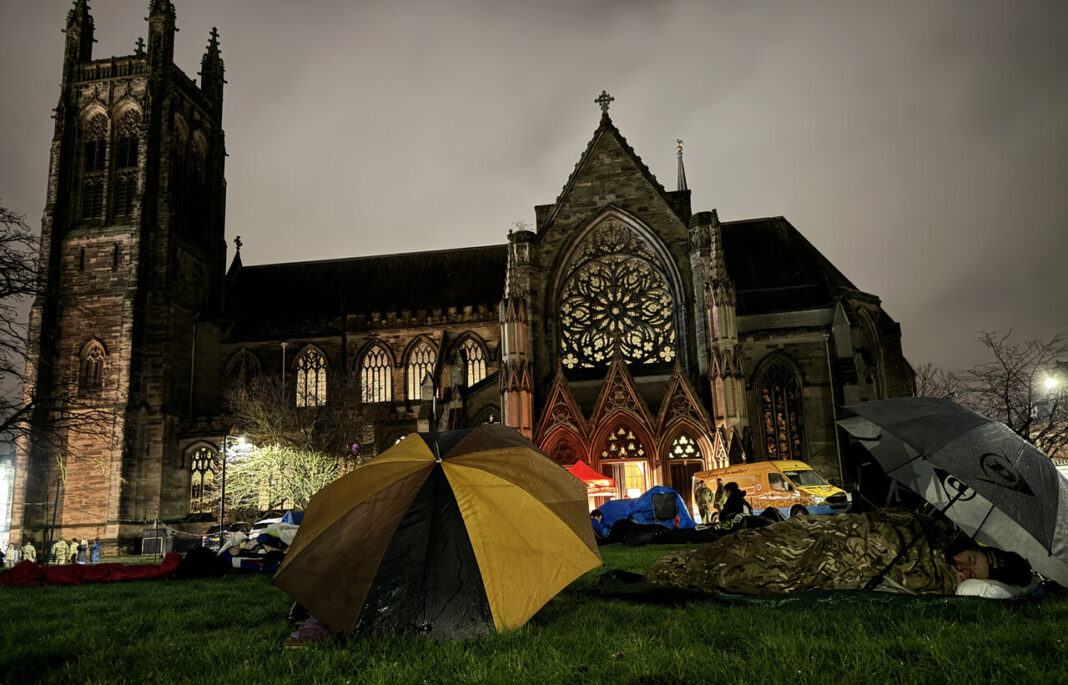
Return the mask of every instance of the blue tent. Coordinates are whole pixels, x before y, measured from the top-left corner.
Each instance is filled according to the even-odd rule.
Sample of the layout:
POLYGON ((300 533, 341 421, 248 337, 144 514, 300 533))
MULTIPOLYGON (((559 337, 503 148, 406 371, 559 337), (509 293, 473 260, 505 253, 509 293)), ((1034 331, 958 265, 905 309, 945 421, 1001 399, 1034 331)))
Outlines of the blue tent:
POLYGON ((675 529, 675 518, 678 517, 678 528, 692 528, 696 525, 681 496, 676 490, 663 486, 655 486, 635 499, 610 500, 597 507, 604 515, 604 524, 610 527, 618 521, 630 517, 635 522, 641 524, 656 524, 675 529), (657 513, 664 517, 657 519, 657 513), (670 505, 674 501, 673 511, 670 505))
POLYGON ((299 525, 303 517, 304 512, 300 510, 287 510, 283 515, 280 522, 299 525))

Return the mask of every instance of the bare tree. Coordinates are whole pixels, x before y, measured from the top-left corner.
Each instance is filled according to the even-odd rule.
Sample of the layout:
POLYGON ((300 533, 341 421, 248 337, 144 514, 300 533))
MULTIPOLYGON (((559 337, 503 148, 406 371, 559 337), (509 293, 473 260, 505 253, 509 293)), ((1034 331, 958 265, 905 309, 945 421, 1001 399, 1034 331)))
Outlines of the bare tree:
POLYGON ((950 397, 983 415, 1001 422, 1052 457, 1068 457, 1068 397, 1065 391, 1068 375, 1068 343, 1059 334, 1045 340, 1037 338, 1014 341, 1011 332, 1003 334, 992 332, 980 332, 977 342, 985 347, 992 359, 969 369, 958 372, 945 372, 927 363, 916 370, 918 396, 950 397))
MULTIPOLYGON (((62 298, 55 284, 48 286, 39 274, 39 240, 26 223, 23 215, 0 205, 0 435, 31 445, 36 454, 54 456, 61 471, 65 468, 68 457, 76 456, 70 445, 78 438, 92 437, 97 443, 112 444, 115 413, 114 407, 78 395, 77 378, 41 379, 31 353, 35 341, 29 337, 27 307, 33 297, 62 298)), ((41 331, 42 336, 50 335, 51 331, 41 331)))
MULTIPOLYGON (((360 400, 352 374, 330 374, 327 380, 329 396, 326 405, 299 408, 286 393, 280 376, 258 375, 245 384, 231 389, 225 398, 230 421, 247 440, 247 446, 228 455, 226 484, 227 502, 254 502, 265 497, 269 509, 283 506, 305 507, 313 494, 349 470, 372 457, 374 430, 371 413, 360 400)), ((221 488, 221 482, 216 481, 215 488, 221 488)))

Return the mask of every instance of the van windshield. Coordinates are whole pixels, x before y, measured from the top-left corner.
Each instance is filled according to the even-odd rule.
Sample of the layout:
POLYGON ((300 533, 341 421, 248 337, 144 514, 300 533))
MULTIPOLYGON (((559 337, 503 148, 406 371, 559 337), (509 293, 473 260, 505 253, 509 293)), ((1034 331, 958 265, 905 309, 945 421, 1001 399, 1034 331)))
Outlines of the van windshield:
POLYGON ((785 476, 797 486, 803 487, 808 486, 817 486, 826 485, 829 483, 814 470, 791 470, 783 472, 785 476))

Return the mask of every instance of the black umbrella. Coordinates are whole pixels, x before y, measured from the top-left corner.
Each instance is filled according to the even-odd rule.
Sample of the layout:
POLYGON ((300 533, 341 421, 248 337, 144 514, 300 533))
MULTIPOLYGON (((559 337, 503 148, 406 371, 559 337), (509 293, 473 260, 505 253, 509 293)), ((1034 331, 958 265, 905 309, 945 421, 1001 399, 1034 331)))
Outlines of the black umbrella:
POLYGON ((926 398, 898 398, 846 406, 838 423, 870 452, 889 476, 925 498, 975 540, 1022 555, 1039 573, 1068 587, 1068 481, 1057 472, 1049 457, 999 422, 992 421, 952 401, 926 398))

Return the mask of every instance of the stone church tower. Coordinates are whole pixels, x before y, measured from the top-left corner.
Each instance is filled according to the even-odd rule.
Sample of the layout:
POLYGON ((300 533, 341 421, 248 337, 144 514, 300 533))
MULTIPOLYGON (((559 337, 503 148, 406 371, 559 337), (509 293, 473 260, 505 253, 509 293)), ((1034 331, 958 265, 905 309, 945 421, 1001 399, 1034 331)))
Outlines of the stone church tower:
POLYGON ((92 59, 94 24, 85 0, 77 0, 67 17, 64 61, 51 150, 47 199, 42 222, 41 294, 32 305, 30 362, 26 393, 39 399, 33 424, 44 427, 19 446, 16 491, 24 493, 25 506, 14 513, 12 527, 42 528, 54 504, 65 535, 107 538, 140 534, 141 520, 182 515, 188 506, 175 455, 177 426, 193 412, 196 339, 208 337, 222 305, 222 278, 225 266, 224 211, 223 63, 214 29, 203 57, 199 85, 174 66, 175 9, 169 0, 152 0, 149 11, 147 49, 140 38, 132 55, 92 59), (88 430, 82 417, 100 418, 88 430))

